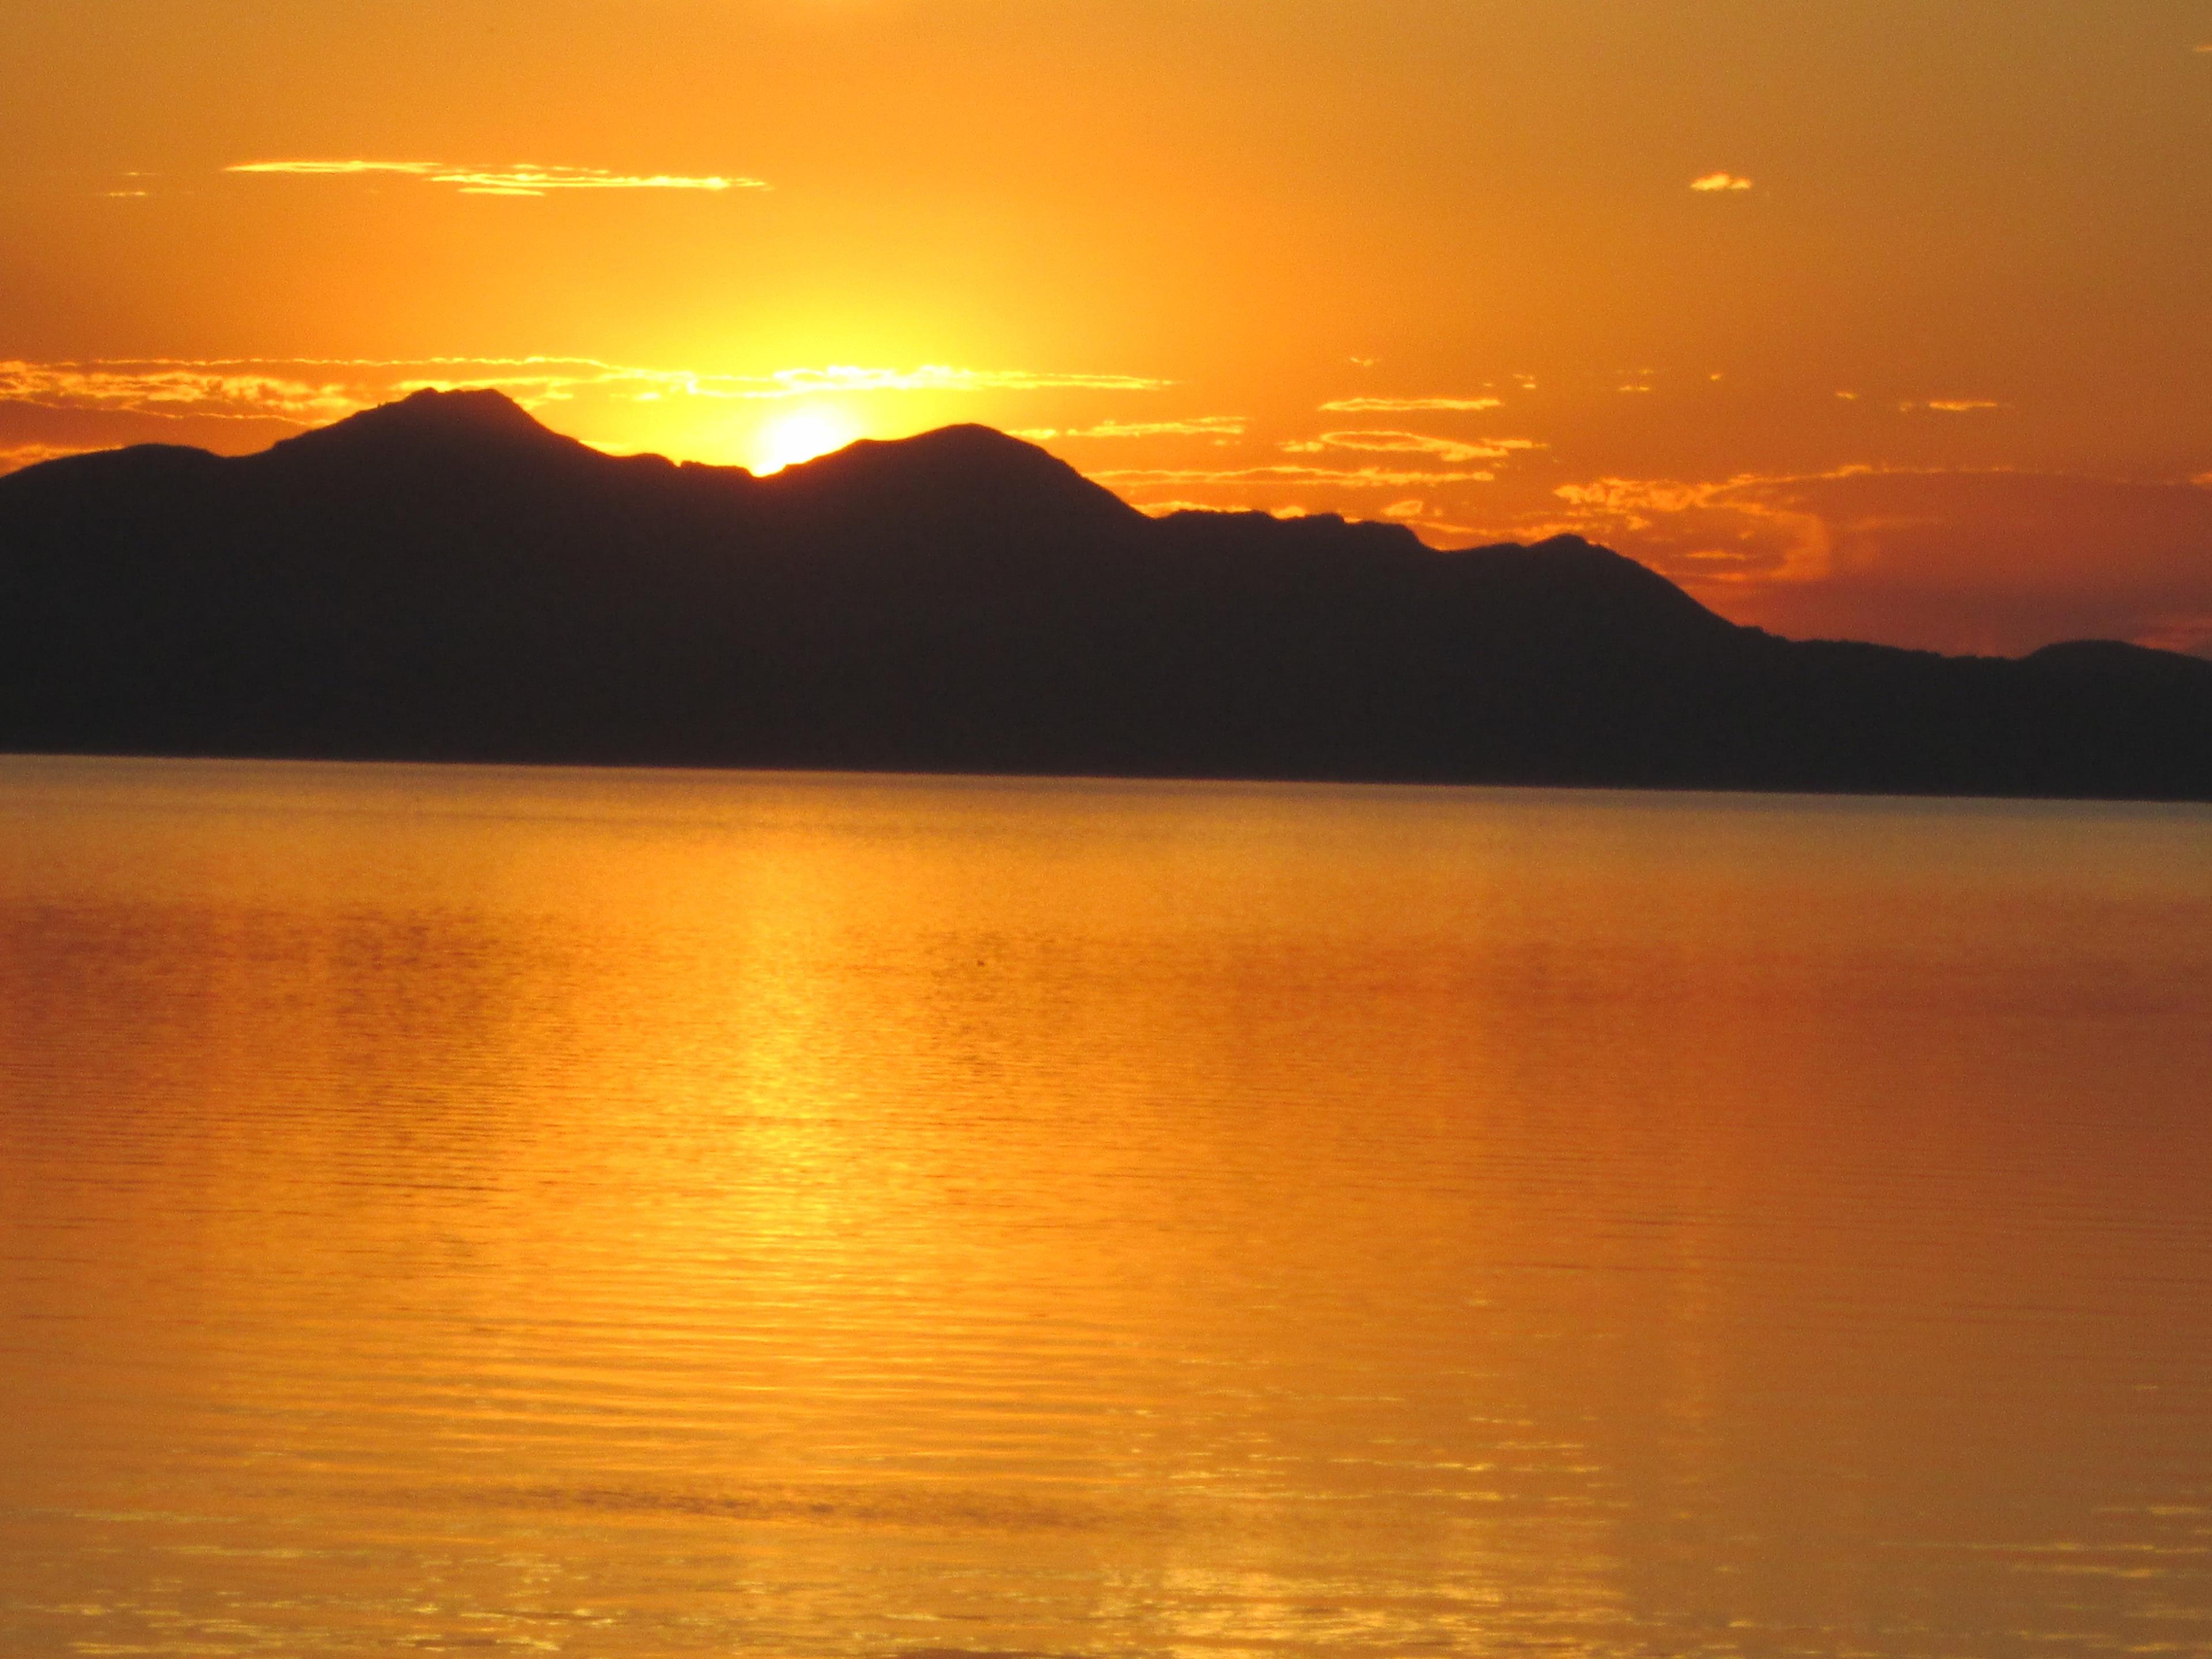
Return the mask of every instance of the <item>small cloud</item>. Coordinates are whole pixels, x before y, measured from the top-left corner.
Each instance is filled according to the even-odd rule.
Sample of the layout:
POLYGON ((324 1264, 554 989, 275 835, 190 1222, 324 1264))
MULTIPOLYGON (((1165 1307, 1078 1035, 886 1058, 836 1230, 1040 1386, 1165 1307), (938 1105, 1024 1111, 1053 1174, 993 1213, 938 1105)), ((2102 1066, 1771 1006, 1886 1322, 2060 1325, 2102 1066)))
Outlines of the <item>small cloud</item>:
POLYGON ((1704 175, 1692 181, 1689 187, 1695 191, 1707 193, 1747 191, 1754 186, 1750 179, 1722 171, 1704 175))
POLYGON ((1370 368, 1375 367, 1379 360, 1372 356, 1352 356, 1346 360, 1355 366, 1363 368, 1370 368))
POLYGON ((1419 498, 1410 498, 1393 502, 1378 509, 1377 516, 1396 520, 1413 520, 1422 516, 1426 504, 1419 498))
POLYGON ((1649 384, 1628 383, 1620 385, 1617 389, 1620 393, 1650 393, 1653 389, 1649 384))
POLYGON ((1966 413, 1997 410, 2008 406, 1999 402, 1984 399, 1932 399, 1919 403, 1907 402, 1899 404, 1899 412, 1909 413, 1920 409, 1943 413, 1966 413))
POLYGON ((1048 429, 1017 434, 1040 441, 1054 437, 1071 439, 1110 439, 1164 436, 1242 436, 1248 428, 1245 417, 1224 416, 1195 417, 1172 421, 1127 422, 1108 420, 1084 428, 1048 429))
POLYGON ((1087 476, 1102 483, 1134 485, 1326 485, 1351 489, 1424 487, 1445 483, 1492 481, 1495 474, 1484 471, 1435 472, 1367 467, 1347 469, 1290 464, 1277 464, 1233 469, 1113 469, 1091 471, 1087 476))
POLYGON ((697 387, 703 394, 772 398, 818 393, 888 391, 965 392, 1060 389, 1102 391, 1152 391, 1172 386, 1172 381, 1148 377, 1107 374, 1060 374, 1007 370, 975 370, 942 365, 924 365, 904 370, 848 365, 778 370, 763 380, 747 380, 738 377, 698 377, 697 387), (735 388, 726 392, 706 389, 709 380, 735 388))
POLYGON ((1172 498, 1133 504, 1148 516, 1158 518, 1186 512, 1224 514, 1249 514, 1259 510, 1246 503, 1227 503, 1218 501, 1203 501, 1184 498, 1172 498))
POLYGON ((148 198, 151 192, 143 189, 125 189, 124 190, 112 190, 103 192, 105 198, 110 199, 140 199, 148 198))
POLYGON ((231 164, 223 170, 234 173, 341 177, 385 174, 410 177, 454 187, 464 194, 513 197, 538 197, 557 191, 677 190, 719 192, 737 189, 767 189, 765 182, 751 178, 715 175, 625 174, 592 167, 520 164, 507 167, 483 167, 423 161, 381 161, 362 160, 283 160, 231 164))
POLYGON ((1838 390, 1834 394, 1836 398, 1845 401, 1857 401, 1859 395, 1856 392, 1850 391, 1844 391, 1838 390))
POLYGON ((10 446, 0 443, 0 476, 13 471, 48 460, 85 452, 82 447, 33 442, 10 446))
POLYGON ((1344 413, 1387 413, 1430 411, 1480 411, 1500 407, 1501 400, 1493 397, 1419 397, 1395 398, 1360 396, 1334 400, 1318 405, 1321 411, 1344 413))
POLYGON ((1316 453, 1331 450, 1431 456, 1448 463, 1502 459, 1515 451, 1539 447, 1534 441, 1513 439, 1468 442, 1404 431, 1386 430, 1328 431, 1314 439, 1286 441, 1280 447, 1288 453, 1316 453))

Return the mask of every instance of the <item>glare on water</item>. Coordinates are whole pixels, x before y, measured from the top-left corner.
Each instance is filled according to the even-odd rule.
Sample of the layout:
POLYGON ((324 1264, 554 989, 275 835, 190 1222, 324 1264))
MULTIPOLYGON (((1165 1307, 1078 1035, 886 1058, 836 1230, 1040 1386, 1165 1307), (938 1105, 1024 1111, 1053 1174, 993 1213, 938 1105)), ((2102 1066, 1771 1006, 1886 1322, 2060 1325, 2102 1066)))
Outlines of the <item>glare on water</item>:
POLYGON ((2212 1651, 2212 817, 2203 808, 12 759, 0 787, 0 1653, 342 1654, 501 1648, 592 1656, 804 1655, 2212 1651))

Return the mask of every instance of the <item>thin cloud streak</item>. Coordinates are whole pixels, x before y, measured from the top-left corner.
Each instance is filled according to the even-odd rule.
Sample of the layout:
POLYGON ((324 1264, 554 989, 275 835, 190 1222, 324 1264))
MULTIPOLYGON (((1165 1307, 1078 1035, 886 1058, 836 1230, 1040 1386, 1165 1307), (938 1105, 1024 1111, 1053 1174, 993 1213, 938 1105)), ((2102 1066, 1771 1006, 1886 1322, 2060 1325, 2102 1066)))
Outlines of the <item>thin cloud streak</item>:
POLYGON ((1012 434, 1035 442, 1073 439, 1119 439, 1177 436, 1232 437, 1243 435, 1249 424, 1243 416, 1200 416, 1181 420, 1136 422, 1105 421, 1084 428, 1030 428, 1018 431, 1012 434))
POLYGON ((1351 489, 1396 488, 1457 483, 1488 483, 1496 476, 1489 471, 1395 471, 1380 468, 1339 469, 1295 464, 1273 464, 1229 469, 1177 468, 1100 470, 1087 475, 1103 483, 1131 485, 1322 484, 1351 489))
POLYGON ((1432 456, 1446 462, 1504 459, 1514 452, 1539 447, 1533 441, 1515 439, 1468 442, 1404 431, 1383 430, 1328 431, 1311 440, 1285 441, 1280 447, 1288 453, 1318 453, 1332 450, 1432 456))
POLYGON ((39 443, 0 446, 0 476, 47 461, 89 452, 79 447, 39 443))
POLYGON ((539 197, 560 191, 671 190, 715 192, 769 188, 763 180, 744 177, 716 175, 625 174, 593 167, 520 164, 507 167, 480 167, 424 161, 380 161, 362 160, 286 160, 235 163, 223 170, 235 174, 283 174, 313 177, 404 176, 455 187, 460 193, 512 197, 539 197))
POLYGON ((1322 412, 1341 413, 1393 413, 1432 411, 1481 411, 1501 407, 1502 400, 1494 397, 1422 397, 1396 398, 1359 396, 1326 402, 1317 406, 1322 412))
POLYGON ((1705 193, 1735 192, 1747 191, 1753 188, 1753 180, 1723 171, 1707 174, 1692 180, 1689 186, 1692 191, 1705 193))
POLYGON ((112 359, 46 362, 0 360, 0 398, 58 409, 99 410, 194 418, 283 420, 303 425, 319 424, 418 390, 501 389, 530 407, 568 401, 585 393, 637 399, 780 400, 821 394, 1018 392, 1051 390, 1150 392, 1174 384, 1163 379, 1124 374, 975 369, 942 365, 898 368, 848 365, 795 367, 755 376, 650 368, 585 358, 532 356, 517 358, 330 359, 112 359))
POLYGON ((0 398, 52 408, 101 410, 184 418, 281 419, 303 423, 340 416, 366 405, 340 382, 319 383, 264 372, 266 366, 239 362, 126 361, 46 363, 0 360, 0 398))

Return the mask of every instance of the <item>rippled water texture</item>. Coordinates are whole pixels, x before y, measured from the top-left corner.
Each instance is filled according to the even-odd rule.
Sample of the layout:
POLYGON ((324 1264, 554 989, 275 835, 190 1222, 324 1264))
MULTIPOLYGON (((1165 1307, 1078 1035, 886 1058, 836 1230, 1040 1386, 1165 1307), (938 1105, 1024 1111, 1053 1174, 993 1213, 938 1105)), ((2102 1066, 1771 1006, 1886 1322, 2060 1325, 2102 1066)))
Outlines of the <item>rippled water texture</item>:
POLYGON ((2212 823, 2199 808, 8 760, 0 772, 0 1654, 351 1655, 518 1649, 581 1656, 1437 1653, 1990 1655, 2212 1650, 2212 823))

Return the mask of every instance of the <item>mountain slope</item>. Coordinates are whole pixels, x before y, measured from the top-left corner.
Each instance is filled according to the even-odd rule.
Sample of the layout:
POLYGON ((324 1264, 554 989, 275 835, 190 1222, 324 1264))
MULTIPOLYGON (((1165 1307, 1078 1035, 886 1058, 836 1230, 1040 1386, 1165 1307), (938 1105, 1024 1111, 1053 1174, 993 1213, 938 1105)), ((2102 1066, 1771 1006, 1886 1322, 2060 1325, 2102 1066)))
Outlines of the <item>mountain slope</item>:
POLYGON ((155 447, 63 459, 0 478, 0 749, 1497 781, 2212 799, 2212 663, 2100 641, 2055 647, 2022 660, 1948 659, 1865 645, 1793 643, 1728 623, 1642 566, 1576 539, 1437 553, 1399 527, 1206 513, 1150 520, 1040 450, 977 426, 866 444, 774 476, 604 454, 548 431, 495 392, 424 393, 240 459, 155 447))

